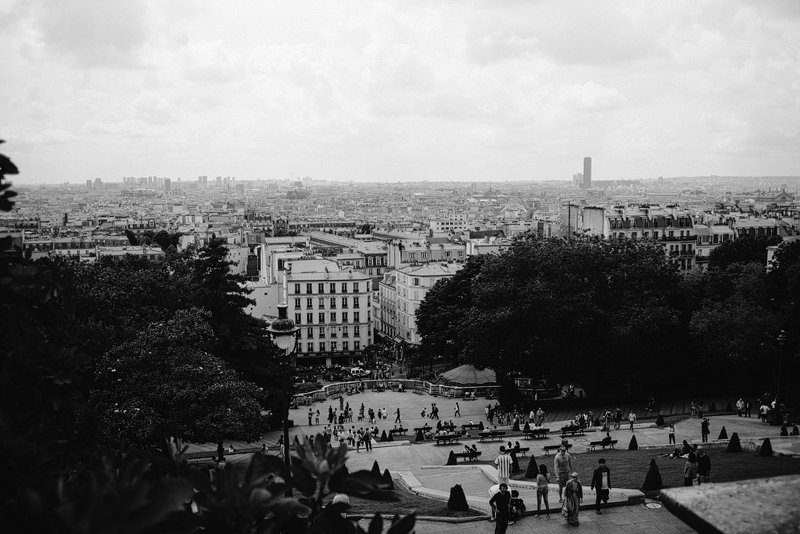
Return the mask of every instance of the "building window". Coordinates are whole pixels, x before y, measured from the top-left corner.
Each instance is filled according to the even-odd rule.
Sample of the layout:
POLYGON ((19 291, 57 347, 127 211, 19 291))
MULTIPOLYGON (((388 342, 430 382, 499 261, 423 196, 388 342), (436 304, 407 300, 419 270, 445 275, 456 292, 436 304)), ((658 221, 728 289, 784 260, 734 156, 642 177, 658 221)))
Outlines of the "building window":
POLYGON ((336 292, 335 287, 336 286, 335 283, 330 283, 329 286, 329 292, 332 293, 332 294, 336 292))
POLYGON ((342 283, 341 286, 341 292, 343 293, 347 293, 348 291, 348 287, 347 283, 342 283))
POLYGON ((654 239, 658 239, 659 235, 659 232, 658 231, 654 231, 653 234, 654 239))
POLYGON ((319 345, 319 351, 321 352, 325 352, 326 350, 326 343, 324 342, 320 342, 319 345))
POLYGON ((342 315, 342 322, 344 323, 348 323, 348 314, 347 312, 343 312, 342 315))
POLYGON ((355 323, 359 323, 360 321, 360 313, 358 312, 354 312, 354 314, 353 319, 355 323))
POLYGON ((318 283, 318 293, 323 294, 324 292, 324 283, 318 283))
POLYGON ((311 283, 307 283, 306 286, 306 293, 308 294, 312 294, 312 285, 311 283))
POLYGON ((296 294, 300 294, 301 292, 300 288, 300 284, 299 283, 295 283, 294 286, 294 293, 296 294))
POLYGON ((415 277, 413 280, 413 285, 415 286, 419 286, 420 281, 419 278, 415 277))
POLYGON ((337 343, 336 341, 332 341, 331 344, 331 351, 337 351, 337 343))
POLYGON ((360 336, 360 327, 356 326, 354 328, 354 333, 353 337, 355 338, 359 338, 360 336))
POLYGON ((301 299, 299 298, 295 298, 294 301, 294 305, 295 309, 299 309, 301 306, 301 299))
POLYGON ((314 337, 314 331, 313 327, 309 327, 308 329, 307 327, 307 338, 309 339, 313 339, 314 337))
POLYGON ((344 338, 348 338, 349 336, 349 329, 346 325, 342 327, 342 337, 344 338))
POLYGON ((358 308, 360 307, 359 302, 360 304, 360 300, 358 297, 354 297, 353 300, 353 308, 359 309, 358 308))
POLYGON ((311 308, 313 308, 313 300, 311 297, 307 297, 306 302, 306 307, 310 309, 311 308))
POLYGON ((332 309, 336 309, 337 307, 336 302, 336 298, 334 297, 330 297, 330 308, 332 309))
POLYGON ((307 324, 312 324, 313 322, 313 313, 307 313, 307 324))
POLYGON ((319 337, 320 339, 324 339, 326 336, 326 331, 325 327, 319 327, 319 337))
POLYGON ((300 313, 296 313, 295 316, 295 324, 297 325, 301 324, 301 315, 300 313))
POLYGON ((349 342, 347 341, 343 341, 343 349, 344 351, 348 351, 349 349, 349 342))
POLYGON ((330 315, 330 320, 332 324, 335 324, 337 321, 337 316, 336 312, 331 312, 330 315))
POLYGON ((342 307, 343 309, 347 309, 348 307, 348 297, 343 297, 341 298, 342 302, 342 307))
POLYGON ((318 301, 318 305, 319 309, 325 309, 325 297, 320 297, 318 301))
POLYGON ((320 324, 324 324, 325 322, 325 314, 321 312, 318 315, 319 322, 320 324))
POLYGON ((359 291, 359 284, 358 282, 354 282, 353 285, 353 291, 354 293, 358 293, 359 291))

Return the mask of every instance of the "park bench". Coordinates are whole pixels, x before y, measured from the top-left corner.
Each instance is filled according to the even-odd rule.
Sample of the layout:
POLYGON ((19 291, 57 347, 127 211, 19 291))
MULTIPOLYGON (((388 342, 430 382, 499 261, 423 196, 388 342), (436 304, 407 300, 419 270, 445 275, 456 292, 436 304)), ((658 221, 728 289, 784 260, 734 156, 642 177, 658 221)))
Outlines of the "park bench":
POLYGON ((421 431, 424 433, 426 433, 432 430, 432 427, 427 425, 426 425, 422 427, 416 427, 413 429, 415 433, 421 431))
POLYGON ((521 447, 517 448, 513 448, 512 450, 516 453, 514 454, 521 454, 519 455, 524 456, 530 451, 530 447, 521 447))
MULTIPOLYGON (((550 450, 551 451, 557 451, 561 445, 562 444, 558 444, 554 445, 547 445, 542 448, 543 452, 544 450, 545 455, 549 455, 550 450)), ((567 450, 571 449, 572 445, 573 444, 567 444, 565 445, 567 449, 567 450)))
POLYGON ((478 460, 482 452, 481 450, 476 452, 465 452, 453 453, 456 458, 463 458, 467 461, 473 461, 478 460))
POLYGON ((443 443, 449 443, 451 444, 459 441, 461 435, 457 434, 442 434, 433 436, 437 446, 443 443))
POLYGON ((473 423, 471 424, 462 424, 461 426, 462 430, 480 429, 481 425, 480 423, 473 423))
POLYGON ((618 440, 600 440, 598 441, 593 441, 589 443, 591 450, 595 450, 595 448, 599 446, 603 449, 607 447, 614 449, 616 444, 617 444, 618 440))
POLYGON ((406 434, 408 430, 407 428, 401 428, 396 428, 390 429, 388 433, 391 434, 405 435, 406 434))
POLYGON ((493 440, 496 439, 500 441, 505 434, 505 431, 500 431, 493 430, 480 432, 478 434, 481 442, 485 439, 493 440))
POLYGON ((567 434, 574 436, 577 434, 584 435, 584 427, 579 425, 568 425, 561 428, 562 437, 566 437, 567 434))
POLYGON ((524 432, 525 439, 545 439, 550 431, 549 428, 534 428, 524 432))

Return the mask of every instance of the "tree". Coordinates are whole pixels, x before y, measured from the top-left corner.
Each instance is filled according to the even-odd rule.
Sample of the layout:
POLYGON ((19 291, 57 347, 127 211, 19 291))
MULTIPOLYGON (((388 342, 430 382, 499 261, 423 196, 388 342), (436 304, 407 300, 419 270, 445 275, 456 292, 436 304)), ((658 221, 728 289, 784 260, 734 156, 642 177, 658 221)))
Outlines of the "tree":
POLYGON ((213 332, 208 322, 211 318, 209 313, 198 309, 178 310, 169 321, 151 324, 135 338, 119 345, 103 356, 97 364, 95 387, 91 394, 91 405, 98 418, 102 442, 119 449, 132 445, 145 446, 158 444, 167 436, 180 436, 189 440, 201 442, 210 441, 218 443, 228 439, 257 441, 265 423, 260 414, 262 393, 255 385, 241 380, 221 359, 203 350, 213 342, 213 332))
POLYGON ((780 236, 760 237, 755 237, 745 236, 734 240, 725 242, 712 251, 709 257, 709 268, 713 269, 717 268, 724 269, 734 263, 748 263, 752 262, 759 263, 763 265, 766 261, 766 250, 768 246, 780 243, 782 239, 780 236))

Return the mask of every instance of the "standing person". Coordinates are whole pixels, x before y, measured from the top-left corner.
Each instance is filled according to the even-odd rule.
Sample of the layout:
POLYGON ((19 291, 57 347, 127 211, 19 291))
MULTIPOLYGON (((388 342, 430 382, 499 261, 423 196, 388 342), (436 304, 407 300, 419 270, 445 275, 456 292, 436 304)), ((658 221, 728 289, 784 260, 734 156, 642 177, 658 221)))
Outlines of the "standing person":
POLYGON ((498 483, 503 485, 508 483, 510 477, 512 462, 511 457, 507 454, 505 446, 500 446, 498 455, 494 462, 497 467, 498 477, 498 483))
POLYGON ((364 433, 363 435, 363 439, 365 450, 365 452, 369 452, 372 451, 372 435, 368 428, 364 433))
POLYGON ((578 472, 573 472, 570 479, 567 483, 564 490, 565 500, 563 508, 566 519, 569 525, 579 526, 579 518, 580 504, 583 496, 582 491, 582 486, 578 478, 578 472))
POLYGON ((454 412, 454 417, 460 417, 461 413, 460 410, 460 406, 458 402, 456 402, 456 404, 454 412))
POLYGON ((737 413, 740 418, 744 415, 744 402, 742 398, 740 397, 736 402, 737 413))
POLYGON ((401 418, 399 406, 396 410, 396 416, 395 423, 401 423, 401 418))
POLYGON ((709 481, 711 465, 710 459, 702 446, 697 448, 697 481, 699 486, 702 483, 708 483, 709 481))
POLYGON ((744 408, 746 417, 750 418, 752 415, 752 408, 750 400, 746 400, 744 404, 744 408))
POLYGON ((549 480, 547 468, 545 464, 540 464, 536 481, 537 487, 537 519, 540 519, 541 505, 543 500, 546 508, 547 519, 550 518, 548 495, 549 486, 548 485, 549 480))
POLYGON ((312 408, 309 408, 308 413, 308 426, 312 426, 313 411, 312 408))
POLYGON ((669 444, 676 444, 675 431, 674 423, 670 423, 669 428, 669 435, 668 433, 669 439, 669 444))
POLYGON ((610 470, 606 465, 606 460, 602 458, 598 460, 598 466, 594 472, 591 484, 591 489, 596 490, 596 514, 602 514, 600 507, 601 501, 607 504, 611 487, 610 486, 610 470))
POLYGON ((622 413, 621 409, 617 408, 615 411, 614 416, 614 429, 619 429, 621 424, 622 417, 622 413))
POLYGON ((558 479, 559 491, 559 503, 563 503, 563 497, 562 495, 564 488, 568 481, 572 470, 571 457, 567 451, 566 447, 563 443, 559 448, 559 452, 554 456, 554 472, 558 479))
POLYGON ((321 410, 317 409, 315 415, 315 425, 319 425, 320 423, 320 411, 321 410))
POLYGON ((701 432, 702 442, 707 442, 708 440, 708 436, 710 432, 710 423, 708 419, 709 418, 704 418, 701 423, 701 432))
POLYGON ((510 507, 510 495, 508 491, 508 487, 506 483, 501 483, 499 486, 499 492, 493 495, 489 501, 490 506, 492 506, 495 511, 495 534, 505 534, 508 526, 510 507))
POLYGON ((693 480, 696 478, 698 470, 698 465, 696 456, 693 451, 689 452, 687 460, 684 467, 684 486, 693 486, 693 480))
POLYGON ((630 431, 634 433, 634 424, 636 420, 636 416, 635 411, 631 410, 628 416, 628 418, 630 425, 630 431))

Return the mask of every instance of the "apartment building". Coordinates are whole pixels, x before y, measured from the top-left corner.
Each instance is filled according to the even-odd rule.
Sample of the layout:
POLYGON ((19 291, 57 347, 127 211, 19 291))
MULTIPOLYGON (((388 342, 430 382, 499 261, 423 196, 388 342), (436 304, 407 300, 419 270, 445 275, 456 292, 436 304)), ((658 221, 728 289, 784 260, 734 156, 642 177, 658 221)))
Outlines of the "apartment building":
POLYGON ((421 340, 417 331, 416 318, 416 311, 430 288, 440 280, 450 278, 463 267, 463 263, 427 263, 427 264, 407 266, 399 268, 395 274, 395 290, 396 328, 393 335, 411 346, 420 344, 421 340))
POLYGON ((285 268, 283 286, 286 297, 288 315, 300 329, 298 362, 324 362, 328 366, 338 363, 344 364, 359 359, 364 348, 373 343, 370 276, 353 270, 342 270, 336 262, 324 259, 301 259, 288 262, 285 268))

